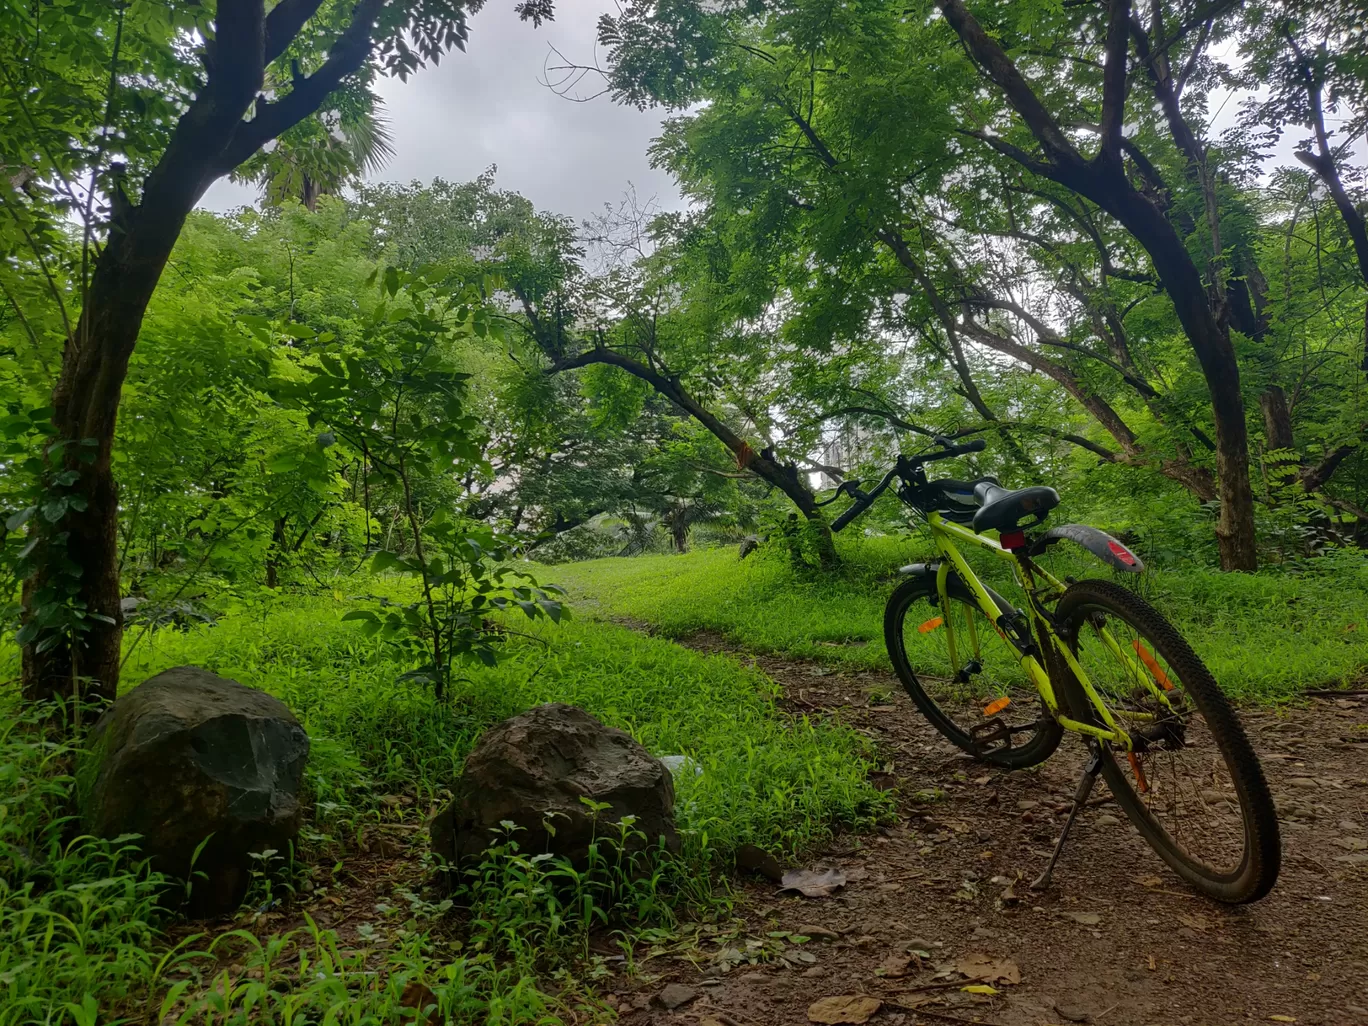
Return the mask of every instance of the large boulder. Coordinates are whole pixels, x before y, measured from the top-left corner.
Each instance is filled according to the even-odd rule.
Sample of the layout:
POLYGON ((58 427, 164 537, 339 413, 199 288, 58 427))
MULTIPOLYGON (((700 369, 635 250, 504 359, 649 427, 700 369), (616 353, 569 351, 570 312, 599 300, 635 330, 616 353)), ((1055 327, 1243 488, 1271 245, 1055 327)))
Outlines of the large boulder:
POLYGON ((91 755, 81 771, 81 809, 87 830, 99 836, 141 835, 140 845, 156 869, 183 880, 195 872, 188 910, 191 915, 205 917, 229 913, 241 902, 250 881, 253 854, 273 849, 284 854, 298 833, 301 817, 299 791, 310 740, 288 707, 274 697, 196 667, 184 666, 165 671, 122 695, 98 721, 92 735, 91 755), (194 852, 209 837, 197 859, 194 852))
POLYGON ((594 836, 617 838, 619 822, 628 815, 636 818, 631 830, 645 836, 633 839, 631 847, 656 846, 663 837, 668 851, 678 851, 679 841, 674 822, 674 790, 670 771, 625 732, 606 726, 575 706, 558 703, 537 706, 487 731, 468 757, 452 803, 434 818, 431 828, 432 849, 454 866, 468 863, 502 840, 505 820, 522 829, 513 836, 522 852, 532 854, 547 852, 566 857, 581 867, 587 861, 588 847, 594 836), (596 813, 582 799, 607 807, 596 813))

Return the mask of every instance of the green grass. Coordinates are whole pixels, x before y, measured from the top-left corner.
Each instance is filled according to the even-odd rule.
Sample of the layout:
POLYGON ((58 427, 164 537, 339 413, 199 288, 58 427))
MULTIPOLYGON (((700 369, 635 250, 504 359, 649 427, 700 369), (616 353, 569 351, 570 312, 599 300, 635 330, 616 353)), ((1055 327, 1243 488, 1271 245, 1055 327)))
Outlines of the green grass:
MULTIPOLYGON (((541 995, 536 981, 557 967, 547 956, 588 960, 588 931, 617 915, 625 931, 670 924, 680 912, 725 909, 729 894, 718 876, 737 844, 799 850, 842 828, 859 828, 884 814, 888 800, 867 781, 866 742, 844 726, 790 719, 776 711, 774 682, 732 659, 703 655, 617 626, 581 619, 534 626, 534 637, 513 637, 501 665, 471 670, 449 705, 438 705, 421 686, 399 681, 406 667, 340 617, 356 603, 337 595, 289 599, 228 614, 216 626, 155 632, 138 640, 124 670, 125 688, 173 665, 196 664, 283 698, 312 736, 306 782, 313 810, 292 873, 336 883, 332 863, 345 860, 367 824, 404 817, 417 826, 447 798, 465 757, 486 727, 542 701, 567 701, 632 734, 656 755, 689 754, 704 771, 675 780, 683 859, 645 875, 625 870, 606 856, 600 871, 580 875, 516 851, 516 837, 483 866, 459 902, 468 905, 463 954, 455 955, 451 903, 405 892, 376 917, 375 950, 348 950, 335 933, 311 927, 284 933, 253 931, 238 972, 228 976, 202 937, 170 955, 156 898, 168 883, 148 872, 128 846, 74 837, 74 750, 45 741, 32 724, 12 727, 0 739, 0 1025, 71 1022, 163 1005, 163 1021, 192 1021, 213 1007, 223 1023, 318 1017, 327 1006, 346 1007, 345 1022, 402 1022, 399 1000, 407 983, 419 980, 457 1022, 553 1022, 579 991, 562 980, 556 1000, 541 995), (323 975, 302 975, 306 962, 323 975)), ((15 720, 20 705, 12 687, 0 690, 0 723, 15 720)), ((0 665, 15 662, 14 649, 0 649, 0 665)))
MULTIPOLYGON (((926 558, 927 550, 917 539, 840 539, 844 564, 839 573, 824 575, 795 571, 779 553, 763 551, 741 562, 734 548, 704 550, 684 555, 599 560, 555 567, 556 576, 585 614, 646 622, 668 637, 681 637, 698 630, 716 631, 748 649, 865 668, 888 668, 882 633, 883 606, 902 564, 926 558)), ((1307 687, 1334 687, 1363 679, 1368 672, 1368 563, 1362 554, 1348 551, 1302 564, 1298 572, 1266 571, 1255 574, 1224 574, 1210 569, 1154 570, 1118 578, 1135 587, 1183 631, 1228 693, 1241 700, 1273 702, 1291 699, 1307 687)), ((1042 562, 1060 575, 1110 576, 1103 565, 1060 546, 1042 562)), ((976 568, 1007 597, 1015 595, 998 562, 973 558, 976 568)))

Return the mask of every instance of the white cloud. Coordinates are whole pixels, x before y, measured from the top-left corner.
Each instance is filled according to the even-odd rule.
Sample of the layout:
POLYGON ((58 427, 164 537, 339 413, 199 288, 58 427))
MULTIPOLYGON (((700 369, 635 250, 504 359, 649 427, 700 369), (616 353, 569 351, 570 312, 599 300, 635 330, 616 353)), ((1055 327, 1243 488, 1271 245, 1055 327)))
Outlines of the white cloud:
MULTIPOLYGON (((379 83, 390 121, 396 155, 372 180, 404 182, 442 177, 457 182, 473 179, 493 163, 498 166, 497 185, 522 193, 539 208, 583 219, 618 201, 632 183, 643 201, 653 196, 667 210, 684 206, 677 189, 667 173, 650 168, 646 150, 660 128, 660 113, 615 105, 607 95, 582 104, 560 97, 545 85, 546 67, 560 62, 548 49, 552 44, 571 61, 592 61, 595 26, 607 0, 559 0, 556 21, 535 29, 517 19, 511 0, 494 0, 471 20, 467 52, 450 52, 437 67, 424 68, 405 83, 393 78, 379 83)), ((200 206, 224 211, 255 200, 256 189, 219 181, 209 190, 200 206)), ((580 91, 592 91, 593 78, 586 78, 580 91)))

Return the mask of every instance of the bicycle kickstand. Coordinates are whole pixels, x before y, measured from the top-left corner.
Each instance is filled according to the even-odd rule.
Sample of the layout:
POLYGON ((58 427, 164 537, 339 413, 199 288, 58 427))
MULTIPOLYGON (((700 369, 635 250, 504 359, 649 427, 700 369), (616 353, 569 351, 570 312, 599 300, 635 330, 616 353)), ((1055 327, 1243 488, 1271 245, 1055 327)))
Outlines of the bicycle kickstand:
POLYGON ((1073 804, 1045 870, 1030 886, 1030 890, 1043 891, 1050 887, 1054 870, 1072 826, 1079 812, 1088 800, 1102 766, 1102 752, 1100 746, 1094 743, 1090 747, 1091 754, 1080 778, 1075 792, 1073 804))

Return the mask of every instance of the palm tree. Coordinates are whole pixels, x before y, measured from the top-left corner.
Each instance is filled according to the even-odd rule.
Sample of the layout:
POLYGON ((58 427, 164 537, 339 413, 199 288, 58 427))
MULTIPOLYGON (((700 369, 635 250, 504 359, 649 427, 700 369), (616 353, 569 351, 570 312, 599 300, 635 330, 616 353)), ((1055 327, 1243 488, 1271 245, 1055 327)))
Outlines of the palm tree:
POLYGON ((336 195, 345 187, 382 168, 394 154, 388 120, 383 113, 383 101, 363 85, 336 95, 334 108, 315 115, 282 134, 270 150, 264 150, 238 168, 233 177, 235 181, 259 183, 262 187, 262 203, 268 206, 278 206, 292 198, 313 212, 321 195, 336 195))

